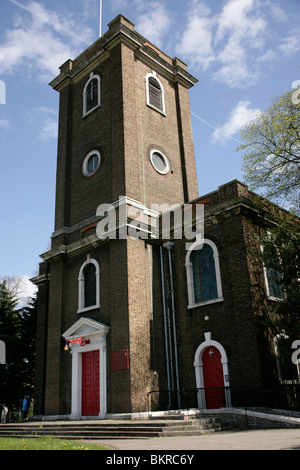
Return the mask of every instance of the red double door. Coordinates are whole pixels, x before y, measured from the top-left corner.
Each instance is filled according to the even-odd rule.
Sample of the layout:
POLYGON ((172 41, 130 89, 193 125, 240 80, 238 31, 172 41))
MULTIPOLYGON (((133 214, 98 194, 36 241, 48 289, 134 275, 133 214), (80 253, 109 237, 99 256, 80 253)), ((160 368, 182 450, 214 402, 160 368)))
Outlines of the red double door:
POLYGON ((82 354, 82 416, 95 416, 99 415, 100 409, 100 377, 99 350, 95 351, 87 352, 82 354))
POLYGON ((206 404, 207 409, 214 409, 224 407, 226 403, 225 400, 224 382, 223 373, 223 367, 221 361, 221 355, 218 349, 214 347, 208 347, 203 353, 202 359, 203 363, 203 372, 205 392, 206 404))

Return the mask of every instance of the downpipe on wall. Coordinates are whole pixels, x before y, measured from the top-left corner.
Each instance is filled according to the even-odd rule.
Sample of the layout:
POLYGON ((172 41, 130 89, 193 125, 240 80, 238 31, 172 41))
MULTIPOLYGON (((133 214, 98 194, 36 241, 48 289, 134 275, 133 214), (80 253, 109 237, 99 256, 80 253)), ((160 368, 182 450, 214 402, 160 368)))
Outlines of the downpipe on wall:
POLYGON ((179 372, 178 361, 178 345, 177 341, 176 322, 175 300, 174 289, 173 269, 172 262, 172 255, 171 251, 174 245, 174 242, 171 241, 164 243, 163 247, 167 248, 168 252, 169 269, 170 279, 171 303, 173 326, 174 350, 175 364, 176 385, 177 393, 177 398, 178 408, 181 409, 180 386, 179 372))

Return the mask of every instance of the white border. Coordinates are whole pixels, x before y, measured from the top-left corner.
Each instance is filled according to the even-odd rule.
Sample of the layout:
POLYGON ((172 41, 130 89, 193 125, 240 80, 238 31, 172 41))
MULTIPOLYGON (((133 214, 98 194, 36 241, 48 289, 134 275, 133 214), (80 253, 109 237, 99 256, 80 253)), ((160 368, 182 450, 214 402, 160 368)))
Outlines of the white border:
POLYGON ((87 116, 89 114, 95 110, 97 108, 101 106, 101 80, 99 75, 95 74, 92 72, 89 79, 86 83, 83 92, 83 117, 87 116), (93 108, 88 111, 86 111, 87 102, 86 97, 87 86, 93 79, 97 79, 98 83, 98 103, 93 108))
MULTIPOLYGON (((204 350, 210 346, 214 346, 217 350, 218 349, 221 355, 221 360, 223 371, 224 388, 230 386, 228 366, 228 360, 226 352, 223 346, 218 342, 211 339, 211 332, 204 333, 205 341, 199 345, 195 353, 194 360, 195 373, 196 381, 196 386, 198 389, 204 389, 203 363, 202 358, 204 350)), ((199 390, 197 393, 198 399, 198 409, 206 409, 205 393, 203 393, 203 390, 199 390)), ((226 406, 231 408, 231 403, 230 390, 225 391, 226 406)))
POLYGON ((77 312, 78 314, 86 312, 90 310, 95 309, 100 307, 100 268, 98 262, 94 259, 87 255, 87 260, 83 264, 80 269, 78 280, 78 308, 77 312), (95 276, 96 274, 96 304, 92 306, 85 308, 84 305, 84 288, 85 280, 83 272, 85 268, 89 264, 94 264, 96 271, 95 276))
POLYGON ((105 419, 107 411, 107 399, 106 354, 106 336, 110 329, 108 326, 87 318, 81 318, 62 335, 66 340, 76 338, 83 335, 85 339, 89 339, 90 343, 83 346, 77 343, 69 343, 72 356, 72 375, 71 398, 71 410, 70 419, 76 420, 86 418, 90 419, 92 417, 83 417, 81 412, 82 408, 82 354, 86 352, 99 350, 99 375, 100 411, 97 417, 101 419, 105 419))
POLYGON ((83 162, 82 167, 82 172, 85 177, 90 177, 96 173, 100 166, 101 162, 101 153, 97 150, 91 150, 86 156, 83 162), (99 157, 99 161, 97 166, 95 170, 91 173, 88 172, 87 169, 88 162, 90 157, 95 154, 99 157))
POLYGON ((147 102, 147 106, 151 107, 152 108, 158 112, 166 116, 165 109, 165 100, 164 95, 165 95, 163 86, 160 80, 159 80, 155 71, 152 71, 152 73, 147 74, 145 79, 146 81, 146 90, 147 102), (150 78, 153 77, 159 84, 161 88, 162 108, 163 109, 158 108, 155 106, 150 102, 149 87, 149 78, 150 78))
POLYGON ((164 153, 157 149, 152 149, 150 152, 150 160, 152 165, 156 172, 162 175, 165 175, 169 173, 170 169, 170 164, 168 159, 164 154, 164 153), (154 153, 158 153, 163 159, 165 163, 166 166, 165 170, 162 171, 157 169, 153 161, 153 157, 154 153))
POLYGON ((196 237, 196 241, 192 244, 187 252, 185 264, 186 268, 187 283, 188 297, 188 309, 223 301, 224 300, 223 296, 220 270, 219 255, 218 250, 216 246, 211 240, 207 239, 202 239, 201 235, 196 237), (217 286, 217 293, 218 297, 205 302, 197 303, 195 301, 194 281, 193 276, 193 267, 191 257, 192 252, 196 249, 201 249, 205 243, 213 249, 213 253, 215 265, 216 278, 217 286))

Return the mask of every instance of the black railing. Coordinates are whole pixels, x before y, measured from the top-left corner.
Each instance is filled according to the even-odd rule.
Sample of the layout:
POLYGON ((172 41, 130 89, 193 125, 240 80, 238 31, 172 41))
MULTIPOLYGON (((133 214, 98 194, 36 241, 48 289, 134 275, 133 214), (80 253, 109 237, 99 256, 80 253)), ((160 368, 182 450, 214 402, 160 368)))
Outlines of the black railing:
POLYGON ((230 387, 198 388, 172 391, 166 390, 152 390, 147 395, 147 402, 148 412, 166 410, 174 410, 178 409, 178 397, 180 397, 180 409, 196 408, 201 409, 215 409, 227 407, 246 408, 275 409, 300 412, 300 384, 289 384, 276 387, 265 388, 259 387, 230 387))

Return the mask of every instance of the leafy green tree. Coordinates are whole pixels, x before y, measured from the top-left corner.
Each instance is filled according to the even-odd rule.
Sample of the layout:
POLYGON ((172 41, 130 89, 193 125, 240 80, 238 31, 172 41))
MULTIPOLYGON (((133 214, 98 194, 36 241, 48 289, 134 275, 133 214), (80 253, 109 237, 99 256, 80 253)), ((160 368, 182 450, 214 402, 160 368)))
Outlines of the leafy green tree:
POLYGON ((0 339, 4 341, 6 345, 6 365, 1 367, 0 372, 1 376, 0 385, 0 402, 6 404, 9 409, 19 406, 20 401, 25 394, 33 395, 34 366, 35 354, 36 322, 36 309, 35 300, 32 300, 27 306, 20 309, 17 308, 17 299, 8 287, 5 281, 0 284, 0 339))
POLYGON ((300 107, 299 100, 294 99, 294 91, 290 90, 280 95, 274 99, 271 105, 266 111, 262 111, 256 118, 245 125, 241 131, 241 138, 244 143, 236 149, 244 151, 242 156, 246 182, 251 189, 261 191, 265 197, 283 205, 299 214, 300 210, 300 199, 299 195, 300 185, 300 107))
POLYGON ((283 221, 269 232, 260 238, 260 242, 263 247, 262 260, 267 269, 271 270, 275 275, 274 279, 283 295, 281 300, 271 302, 273 312, 271 326, 274 334, 278 334, 283 333, 291 339, 300 339, 300 236, 299 225, 292 225, 286 221, 283 221))

